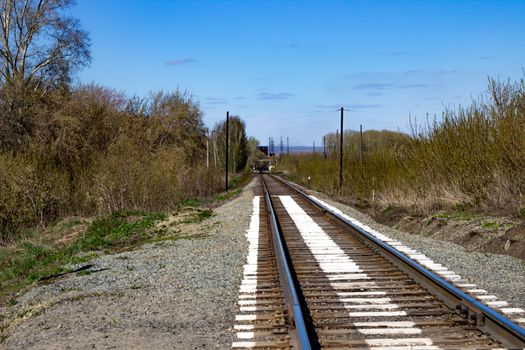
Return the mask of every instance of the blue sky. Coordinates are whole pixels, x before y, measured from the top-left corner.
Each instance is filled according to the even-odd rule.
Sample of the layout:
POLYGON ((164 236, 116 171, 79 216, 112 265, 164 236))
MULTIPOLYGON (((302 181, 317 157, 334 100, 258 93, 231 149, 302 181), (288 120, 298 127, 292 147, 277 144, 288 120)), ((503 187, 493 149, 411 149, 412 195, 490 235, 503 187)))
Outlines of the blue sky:
POLYGON ((132 94, 147 96, 151 91, 180 89, 189 91, 201 105, 207 127, 224 118, 226 110, 243 117, 247 124, 248 134, 256 137, 265 145, 269 136, 290 138, 290 145, 310 145, 314 141, 319 144, 323 134, 338 129, 339 106, 345 106, 345 129, 377 129, 408 130, 408 115, 424 122, 426 114, 439 116, 444 109, 468 104, 486 90, 487 77, 516 80, 524 77, 525 59, 525 1, 238 1, 80 0, 72 12, 91 35, 93 60, 91 66, 78 73, 79 82, 94 82, 132 94))

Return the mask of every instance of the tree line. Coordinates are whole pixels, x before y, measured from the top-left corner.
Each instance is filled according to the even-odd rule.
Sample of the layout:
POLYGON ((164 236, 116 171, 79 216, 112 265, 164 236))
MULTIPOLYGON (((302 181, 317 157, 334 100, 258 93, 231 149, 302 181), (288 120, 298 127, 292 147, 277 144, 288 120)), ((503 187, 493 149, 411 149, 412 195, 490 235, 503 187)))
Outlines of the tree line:
MULTIPOLYGON (((89 65, 91 59, 89 35, 81 26, 78 20, 67 15, 73 0, 4 0, 0 4, 0 243, 5 243, 17 237, 24 228, 34 226, 43 227, 67 215, 97 215, 125 209, 130 210, 165 211, 175 209, 180 201, 187 198, 209 196, 222 190, 222 175, 215 170, 224 158, 220 144, 225 142, 219 125, 210 131, 204 126, 202 109, 189 92, 181 91, 151 93, 148 97, 128 96, 113 89, 97 85, 72 85, 72 79, 78 70, 89 65), (212 143, 214 151, 214 164, 206 163, 207 148, 212 143)), ((231 144, 232 173, 244 169, 248 156, 248 146, 244 122, 238 116, 232 119, 231 144)))

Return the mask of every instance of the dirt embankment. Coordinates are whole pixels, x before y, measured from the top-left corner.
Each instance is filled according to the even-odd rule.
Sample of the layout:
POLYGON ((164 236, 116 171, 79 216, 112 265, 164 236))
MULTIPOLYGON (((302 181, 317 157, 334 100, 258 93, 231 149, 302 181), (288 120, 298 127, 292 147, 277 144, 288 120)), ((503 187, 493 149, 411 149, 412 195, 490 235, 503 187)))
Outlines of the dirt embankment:
POLYGON ((409 233, 430 237, 434 239, 449 241, 460 245, 471 251, 508 255, 525 260, 525 222, 516 218, 491 216, 479 214, 472 214, 461 211, 449 212, 440 212, 429 216, 413 215, 406 210, 391 208, 382 209, 365 207, 361 209, 381 223, 409 233))
MULTIPOLYGON (((525 220, 515 217, 505 216, 505 212, 499 212, 492 215, 485 213, 471 213, 462 208, 441 211, 425 216, 417 214, 406 208, 381 206, 376 203, 365 202, 347 197, 333 196, 327 196, 335 201, 351 207, 369 216, 379 223, 407 233, 428 237, 433 239, 451 242, 459 245, 471 252, 490 253, 510 256, 525 260, 525 220)), ((308 188, 294 183, 299 187, 310 192, 315 192, 308 188)), ((287 177, 288 182, 294 180, 287 177)))

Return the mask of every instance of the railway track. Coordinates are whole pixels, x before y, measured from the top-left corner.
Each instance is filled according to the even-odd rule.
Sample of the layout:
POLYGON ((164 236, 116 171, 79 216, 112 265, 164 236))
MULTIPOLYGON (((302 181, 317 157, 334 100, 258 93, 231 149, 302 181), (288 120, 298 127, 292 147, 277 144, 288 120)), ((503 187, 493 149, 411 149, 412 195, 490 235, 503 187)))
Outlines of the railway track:
POLYGON ((455 286, 426 269, 403 253, 379 240, 323 205, 272 176, 262 175, 260 192, 254 198, 254 212, 247 236, 250 244, 248 261, 244 268, 244 278, 239 295, 239 312, 236 321, 237 340, 232 344, 232 348, 365 349, 472 349, 523 348, 525 344, 525 330, 460 290, 462 282, 458 280, 455 286))

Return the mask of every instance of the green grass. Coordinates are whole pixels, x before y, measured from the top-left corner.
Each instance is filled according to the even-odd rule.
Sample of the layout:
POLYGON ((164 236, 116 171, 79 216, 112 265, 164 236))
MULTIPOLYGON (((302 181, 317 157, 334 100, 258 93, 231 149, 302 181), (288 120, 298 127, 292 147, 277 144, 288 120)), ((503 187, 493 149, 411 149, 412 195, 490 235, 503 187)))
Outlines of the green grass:
MULTIPOLYGON (((65 246, 58 246, 52 240, 46 241, 45 239, 38 241, 24 240, 11 247, 0 247, 0 299, 21 288, 44 277, 68 271, 66 265, 83 263, 99 256, 92 251, 101 250, 109 252, 137 246, 153 238, 155 234, 152 229, 156 222, 165 218, 165 214, 136 211, 119 211, 110 215, 96 219, 89 225, 84 234, 65 246), (89 252, 79 257, 80 252, 89 252)), ((210 215, 206 210, 196 216, 204 218, 210 215)), ((7 304, 12 305, 14 299, 8 299, 7 304)))
POLYGON ((466 212, 455 212, 452 217, 456 220, 461 221, 469 221, 474 219, 474 215, 471 214, 466 212))
POLYGON ((435 218, 448 219, 452 216, 450 214, 444 213, 441 213, 437 214, 433 216, 435 218))
POLYGON ((192 198, 182 200, 179 204, 180 209, 181 208, 186 207, 197 207, 203 204, 203 200, 202 199, 192 198))
MULTIPOLYGON (((67 266, 84 263, 99 256, 95 251, 114 252, 129 250, 148 242, 179 239, 180 230, 170 227, 171 233, 167 232, 167 227, 155 227, 156 223, 166 218, 166 214, 138 211, 118 211, 109 215, 97 218, 88 225, 84 232, 65 245, 57 244, 56 239, 61 237, 66 231, 74 229, 78 225, 85 225, 86 221, 75 218, 61 222, 45 230, 49 235, 28 233, 23 240, 8 246, 0 247, 0 305, 6 303, 11 305, 16 299, 8 299, 12 293, 42 278, 69 271, 67 266)), ((242 175, 233 178, 232 185, 236 186, 228 191, 212 197, 203 199, 189 198, 179 203, 179 212, 183 214, 183 218, 175 225, 199 223, 215 215, 212 210, 200 206, 211 206, 233 198, 241 192, 241 187, 251 179, 251 174, 247 172, 242 175)), ((80 274, 90 274, 85 271, 80 274)))
POLYGON ((187 207, 180 209, 179 213, 183 215, 183 219, 178 222, 178 224, 184 224, 199 223, 213 216, 214 215, 213 210, 208 208, 190 207, 187 207))
POLYGON ((82 222, 80 219, 74 218, 76 219, 69 220, 65 220, 60 224, 56 225, 60 228, 63 229, 70 229, 75 226, 81 223, 82 222))
POLYGON ((447 221, 451 220, 454 221, 469 221, 475 219, 474 215, 464 211, 463 207, 455 207, 456 210, 455 210, 451 212, 442 212, 432 215, 430 219, 428 220, 428 224, 432 223, 434 219, 443 219, 447 221))
POLYGON ((130 244, 130 242, 141 241, 148 237, 147 229, 152 227, 156 221, 164 219, 167 215, 156 213, 147 213, 139 211, 117 211, 111 215, 95 220, 88 228, 84 236, 80 239, 76 241, 70 246, 70 250, 75 252, 96 250, 100 249, 107 250, 113 250, 130 244))
POLYGON ((500 228, 502 226, 497 222, 487 222, 483 224, 482 227, 489 230, 496 230, 500 228))
POLYGON ((189 221, 192 223, 199 223, 213 216, 214 214, 212 210, 210 209, 200 209, 196 214, 193 220, 189 221))
POLYGON ((229 200, 241 193, 241 189, 240 188, 237 188, 230 190, 227 192, 219 194, 213 197, 213 200, 217 202, 220 202, 229 200))

